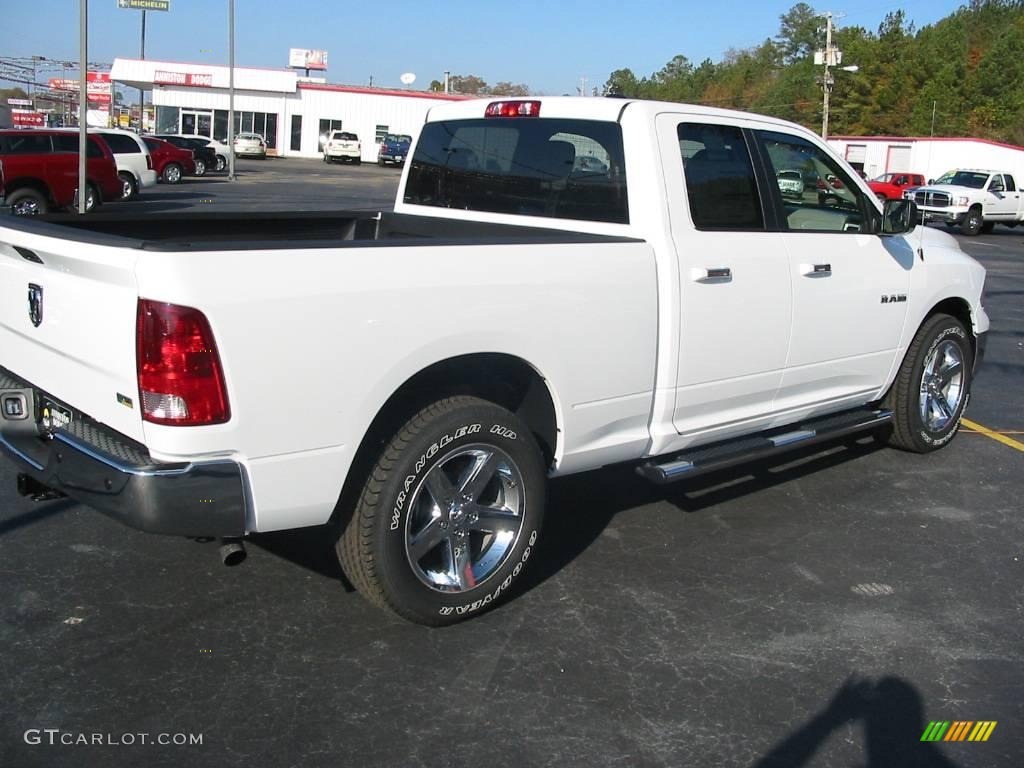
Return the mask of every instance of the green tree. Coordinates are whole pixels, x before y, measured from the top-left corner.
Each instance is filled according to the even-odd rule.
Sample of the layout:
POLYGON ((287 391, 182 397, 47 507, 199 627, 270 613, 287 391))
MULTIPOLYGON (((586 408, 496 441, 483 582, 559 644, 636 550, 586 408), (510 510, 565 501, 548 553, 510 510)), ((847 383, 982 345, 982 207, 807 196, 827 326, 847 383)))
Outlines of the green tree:
POLYGON ((808 4, 801 1, 780 17, 780 28, 777 40, 786 63, 791 63, 799 59, 807 57, 820 47, 822 39, 819 29, 822 23, 821 16, 808 4))

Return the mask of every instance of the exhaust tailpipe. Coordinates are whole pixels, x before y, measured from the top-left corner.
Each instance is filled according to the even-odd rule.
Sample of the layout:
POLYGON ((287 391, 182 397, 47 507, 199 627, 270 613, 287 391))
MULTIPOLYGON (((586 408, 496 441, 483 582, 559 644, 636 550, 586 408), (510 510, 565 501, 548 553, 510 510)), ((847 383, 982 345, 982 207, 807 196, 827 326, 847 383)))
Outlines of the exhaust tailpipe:
POLYGON ((230 567, 238 565, 246 559, 247 555, 243 541, 238 538, 226 538, 221 540, 221 545, 219 549, 219 553, 223 564, 230 567))

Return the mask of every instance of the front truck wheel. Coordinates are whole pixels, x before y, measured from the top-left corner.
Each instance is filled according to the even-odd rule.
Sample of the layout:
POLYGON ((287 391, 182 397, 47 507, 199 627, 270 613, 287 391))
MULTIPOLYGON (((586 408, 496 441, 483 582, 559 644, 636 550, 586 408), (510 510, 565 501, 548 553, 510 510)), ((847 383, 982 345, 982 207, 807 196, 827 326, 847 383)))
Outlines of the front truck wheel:
POLYGON ((955 436, 969 396, 974 355, 972 343, 963 324, 951 315, 936 314, 926 320, 917 333, 908 349, 895 381, 882 404, 893 411, 893 420, 889 440, 890 444, 908 451, 923 453, 935 450, 945 445, 955 436))
POLYGON ((970 209, 965 215, 960 225, 962 234, 969 236, 976 236, 981 231, 984 224, 982 213, 980 208, 975 207, 970 209))
POLYGON ((368 600, 413 622, 436 626, 451 624, 495 606, 520 576, 537 543, 545 505, 545 475, 541 451, 525 423, 505 409, 475 397, 460 396, 439 400, 420 411, 401 427, 382 451, 365 484, 356 507, 336 545, 339 560, 350 581, 368 600))

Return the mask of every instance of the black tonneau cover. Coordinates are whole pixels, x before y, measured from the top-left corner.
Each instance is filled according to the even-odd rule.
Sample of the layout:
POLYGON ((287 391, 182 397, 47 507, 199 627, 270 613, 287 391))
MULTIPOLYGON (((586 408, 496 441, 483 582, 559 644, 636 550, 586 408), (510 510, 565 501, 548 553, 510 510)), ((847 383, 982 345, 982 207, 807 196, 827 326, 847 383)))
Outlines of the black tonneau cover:
POLYGON ((291 248, 388 247, 429 244, 434 245, 521 244, 638 242, 632 238, 535 227, 403 214, 356 211, 258 212, 224 213, 203 211, 192 213, 131 213, 55 214, 36 217, 11 217, 1 221, 0 226, 71 241, 155 251, 258 250, 291 248))

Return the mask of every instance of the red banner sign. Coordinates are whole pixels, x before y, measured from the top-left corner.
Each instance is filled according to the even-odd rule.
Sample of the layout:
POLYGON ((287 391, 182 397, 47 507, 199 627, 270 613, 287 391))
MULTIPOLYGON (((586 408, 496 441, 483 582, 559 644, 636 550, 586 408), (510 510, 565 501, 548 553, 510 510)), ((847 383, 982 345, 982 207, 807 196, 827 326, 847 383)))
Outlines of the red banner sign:
POLYGON ((11 113, 13 125, 21 127, 45 127, 46 123, 46 118, 44 113, 26 110, 21 110, 13 109, 11 113))

